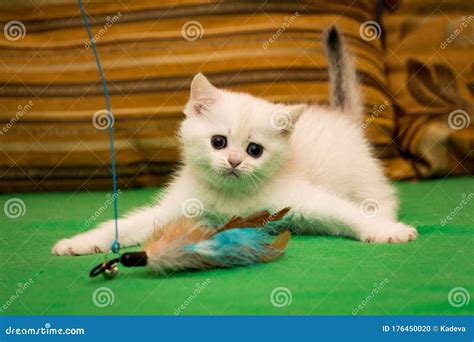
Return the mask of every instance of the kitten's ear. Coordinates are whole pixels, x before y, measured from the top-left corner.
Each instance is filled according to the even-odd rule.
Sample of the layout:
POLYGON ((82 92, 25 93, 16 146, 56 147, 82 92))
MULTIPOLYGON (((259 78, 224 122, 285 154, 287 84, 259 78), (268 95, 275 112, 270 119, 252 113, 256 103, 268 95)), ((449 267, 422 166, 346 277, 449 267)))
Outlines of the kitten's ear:
POLYGON ((299 105, 295 105, 287 106, 286 108, 290 114, 292 121, 293 125, 295 123, 304 112, 306 109, 306 105, 304 104, 297 104, 299 105))
POLYGON ((271 119, 271 123, 273 127, 285 135, 292 131, 294 125, 298 119, 305 110, 307 105, 289 105, 291 106, 286 106, 278 110, 272 114, 271 119))
POLYGON ((202 73, 197 73, 194 77, 191 84, 190 94, 190 98, 183 112, 187 115, 199 115, 203 113, 207 109, 205 108, 209 106, 216 102, 219 97, 219 93, 218 89, 211 84, 208 80, 202 73))

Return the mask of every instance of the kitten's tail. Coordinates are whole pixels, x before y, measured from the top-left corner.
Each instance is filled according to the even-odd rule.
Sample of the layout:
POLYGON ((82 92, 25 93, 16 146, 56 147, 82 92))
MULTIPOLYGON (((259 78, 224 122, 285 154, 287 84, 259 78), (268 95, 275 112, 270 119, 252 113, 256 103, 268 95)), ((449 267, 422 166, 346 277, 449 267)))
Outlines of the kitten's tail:
POLYGON ((363 106, 360 94, 360 87, 357 80, 356 71, 350 53, 345 49, 343 37, 334 25, 324 34, 324 47, 329 66, 330 98, 330 106, 334 109, 338 108, 349 115, 356 120, 361 121, 363 116, 363 106))

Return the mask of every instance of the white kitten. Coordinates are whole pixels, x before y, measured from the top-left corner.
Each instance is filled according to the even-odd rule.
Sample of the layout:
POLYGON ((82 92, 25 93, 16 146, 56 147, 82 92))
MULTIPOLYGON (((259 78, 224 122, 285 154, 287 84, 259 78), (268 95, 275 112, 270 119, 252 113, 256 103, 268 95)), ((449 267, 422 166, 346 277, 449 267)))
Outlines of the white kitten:
MULTIPOLYGON (((396 221, 397 202, 394 190, 385 177, 377 161, 371 154, 369 146, 360 129, 362 109, 354 68, 344 48, 339 34, 333 27, 325 37, 326 51, 330 65, 331 97, 332 110, 316 106, 274 104, 247 94, 237 93, 215 88, 202 74, 197 74, 192 81, 190 99, 184 110, 186 117, 182 124, 181 130, 184 165, 155 205, 138 210, 119 220, 119 241, 123 247, 142 243, 154 229, 162 229, 167 223, 184 215, 188 205, 197 204, 203 208, 204 214, 227 218, 234 215, 247 215, 260 209, 276 210, 287 206, 292 208, 292 226, 295 230, 318 234, 342 235, 368 242, 405 242, 416 238, 417 233, 415 229, 396 221)), ((103 251, 109 250, 114 238, 114 223, 109 221, 92 230, 58 242, 52 252, 59 255, 92 254, 97 248, 103 251)))

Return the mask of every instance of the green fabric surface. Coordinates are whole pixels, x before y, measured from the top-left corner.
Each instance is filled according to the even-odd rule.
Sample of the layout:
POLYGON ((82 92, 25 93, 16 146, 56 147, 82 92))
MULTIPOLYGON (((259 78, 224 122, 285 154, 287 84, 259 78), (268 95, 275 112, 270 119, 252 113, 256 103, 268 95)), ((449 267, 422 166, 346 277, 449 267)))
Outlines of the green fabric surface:
MULTIPOLYGON (((90 279, 87 272, 104 259, 103 255, 72 257, 56 257, 49 253, 55 241, 86 229, 85 223, 108 199, 106 192, 49 193, 37 194, 8 194, 0 196, 2 207, 10 198, 20 198, 25 204, 26 210, 23 216, 12 219, 1 213, 0 250, 0 309, 2 315, 34 315, 77 314, 108 315, 175 314, 230 315, 238 314, 303 315, 350 315, 356 312, 361 315, 386 314, 396 315, 425 314, 474 314, 472 299, 469 304, 456 307, 449 304, 448 294, 453 288, 462 287, 471 292, 474 287, 473 259, 474 203, 474 179, 458 178, 398 184, 401 201, 400 219, 418 228, 420 236, 416 241, 406 244, 367 244, 342 238, 314 236, 294 236, 287 249, 286 255, 274 262, 245 268, 225 269, 177 273, 167 276, 157 276, 144 269, 120 269, 119 275, 111 281, 100 277, 90 279), (273 305, 270 298, 273 289, 283 287, 291 291, 291 303, 281 307, 273 305), (94 304, 93 294, 99 287, 107 287, 115 297, 111 305, 101 307, 94 304), (19 285, 30 280, 31 284, 18 294, 19 285), (446 226, 440 222, 451 213, 453 217, 446 226)), ((119 211, 123 214, 131 209, 148 203, 156 191, 152 189, 122 191, 119 197, 119 211)), ((113 217, 110 205, 95 221, 99 222, 113 217)))

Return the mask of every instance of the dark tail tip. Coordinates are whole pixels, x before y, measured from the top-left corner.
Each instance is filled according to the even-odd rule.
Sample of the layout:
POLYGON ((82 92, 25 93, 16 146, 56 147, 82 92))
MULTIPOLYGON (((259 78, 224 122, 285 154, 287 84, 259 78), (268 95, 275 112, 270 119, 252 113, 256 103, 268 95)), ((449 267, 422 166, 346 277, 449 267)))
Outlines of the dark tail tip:
POLYGON ((352 113, 352 116, 359 118, 362 114, 362 110, 361 99, 359 93, 359 86, 357 80, 356 70, 349 52, 345 47, 345 40, 343 35, 339 29, 332 25, 325 33, 323 37, 323 43, 328 62, 329 79, 330 89, 330 108, 339 108, 347 112, 352 113))
POLYGON ((332 108, 344 108, 346 99, 346 95, 343 88, 343 76, 344 64, 343 57, 344 53, 343 48, 343 43, 341 35, 335 26, 331 26, 325 33, 323 38, 324 48, 327 58, 329 67, 330 93, 330 103, 332 108))
POLYGON ((325 32, 323 41, 324 45, 324 49, 325 49, 328 60, 329 63, 333 65, 339 63, 342 57, 343 53, 343 42, 342 37, 339 31, 336 26, 332 26, 325 32))
POLYGON ((335 26, 331 26, 327 31, 325 37, 325 45, 332 50, 338 50, 341 44, 340 34, 339 33, 335 26))

